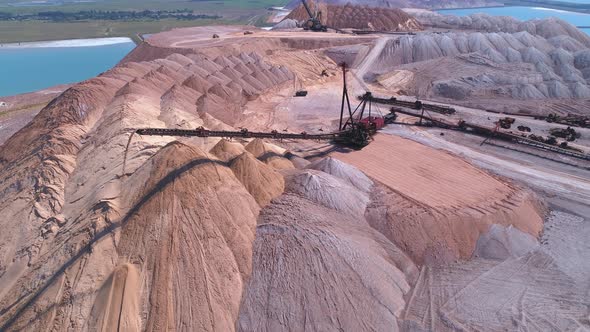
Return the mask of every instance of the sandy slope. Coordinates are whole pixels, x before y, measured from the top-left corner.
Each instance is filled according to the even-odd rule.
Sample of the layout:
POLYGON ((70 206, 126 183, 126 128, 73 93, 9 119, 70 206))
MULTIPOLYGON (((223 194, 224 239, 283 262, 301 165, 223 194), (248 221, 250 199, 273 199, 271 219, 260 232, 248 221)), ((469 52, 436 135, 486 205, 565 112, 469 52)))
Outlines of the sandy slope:
POLYGON ((136 331, 141 328, 141 321, 139 315, 139 299, 141 283, 139 279, 139 274, 136 268, 130 264, 123 264, 117 267, 99 290, 89 318, 88 325, 99 331, 106 331, 121 330, 136 331))
POLYGON ((64 91, 70 85, 60 85, 35 92, 6 97, 0 97, 0 103, 6 106, 0 106, 0 144, 2 144, 15 133, 31 121, 34 116, 53 99, 64 91))
POLYGON ((380 134, 376 136, 373 142, 361 151, 352 153, 337 153, 333 156, 361 169, 370 177, 384 185, 373 194, 373 202, 367 211, 368 221, 418 261, 436 264, 460 258, 469 258, 473 254, 477 240, 493 222, 503 225, 513 225, 517 228, 536 237, 541 233, 543 221, 540 207, 533 196, 512 184, 480 170, 463 160, 447 153, 430 149, 417 143, 392 136, 380 134))
POLYGON ((370 227, 362 218, 354 217, 320 206, 300 197, 288 194, 281 197, 263 211, 259 222, 254 249, 254 273, 246 291, 238 322, 239 331, 337 330, 364 330, 397 331, 397 319, 405 305, 404 297, 417 275, 416 267, 398 248, 370 227))
MULTIPOLYGON (((236 319, 244 281, 251 272, 251 248, 258 209, 256 202, 226 166, 220 165, 203 152, 180 143, 172 143, 156 154, 129 179, 129 188, 141 188, 135 196, 132 214, 125 222, 117 248, 119 255, 140 266, 144 285, 141 315, 147 314, 144 328, 148 330, 176 329, 231 330, 236 319), (144 184, 140 183, 146 178, 150 179, 144 184)), ((125 194, 132 195, 134 191, 128 190, 125 194)))
POLYGON ((264 206, 270 203, 271 200, 284 192, 284 181, 282 175, 269 166, 258 160, 251 153, 245 152, 237 157, 231 162, 230 167, 236 176, 255 199, 260 206, 264 206))

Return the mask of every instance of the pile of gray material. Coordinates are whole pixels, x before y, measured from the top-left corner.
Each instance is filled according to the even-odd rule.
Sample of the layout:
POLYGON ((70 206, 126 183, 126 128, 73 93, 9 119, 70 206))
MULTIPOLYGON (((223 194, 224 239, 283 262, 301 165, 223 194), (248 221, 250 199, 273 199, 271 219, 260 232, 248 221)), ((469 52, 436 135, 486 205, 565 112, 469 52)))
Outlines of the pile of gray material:
POLYGON ((438 96, 454 99, 464 99, 478 95, 495 96, 517 99, 565 99, 569 98, 582 99, 590 99, 590 50, 586 44, 586 38, 577 38, 575 34, 554 36, 549 38, 526 31, 512 32, 469 32, 433 34, 421 34, 413 36, 405 36, 388 41, 372 68, 374 74, 380 75, 396 70, 406 70, 414 74, 416 84, 423 84, 424 90, 416 86, 414 93, 424 96, 438 96), (429 82, 421 82, 424 78, 429 82))
POLYGON ((411 289, 418 276, 418 270, 412 261, 395 245, 373 228, 361 217, 356 217, 321 206, 297 195, 285 194, 275 200, 261 212, 256 231, 253 256, 253 273, 245 289, 237 323, 237 331, 398 331, 398 323, 411 289))
POLYGON ((324 172, 311 169, 304 170, 293 172, 285 176, 285 192, 293 193, 305 198, 317 204, 351 215, 360 217, 364 215, 366 207, 369 202, 369 193, 363 192, 349 184, 347 180, 342 179, 324 172))
POLYGON ((356 168, 332 158, 323 158, 307 166, 315 169, 291 170, 285 173, 286 191, 262 210, 258 220, 253 256, 253 273, 245 288, 236 325, 238 331, 298 331, 309 330, 332 331, 396 331, 412 286, 418 278, 418 269, 412 260, 398 247, 377 230, 371 227, 364 216, 372 181, 356 168))
POLYGON ((574 63, 575 67, 579 69, 587 80, 590 80, 590 49, 585 49, 587 50, 580 51, 576 53, 575 52, 574 63))
POLYGON ((287 151, 284 155, 284 157, 288 159, 295 167, 296 168, 301 169, 307 167, 311 162, 289 151, 287 151))
POLYGON ((511 226, 506 227, 498 224, 493 224, 487 232, 479 237, 474 254, 477 257, 502 260, 510 258, 514 258, 522 256, 538 248, 539 244, 536 238, 511 226))
POLYGON ((369 193, 374 183, 362 172, 353 166, 350 165, 332 157, 328 157, 317 160, 310 164, 307 168, 321 171, 341 179, 350 185, 365 193, 369 193))
POLYGON ((301 25, 300 24, 297 20, 288 18, 286 19, 285 19, 273 26, 272 30, 279 30, 294 29, 299 27, 301 25))
POLYGON ((548 39, 559 36, 567 36, 573 38, 587 47, 590 47, 590 37, 579 29, 565 21, 557 18, 536 19, 527 21, 521 21, 515 18, 507 16, 493 16, 483 13, 478 13, 467 16, 444 15, 434 12, 405 10, 410 14, 417 18, 419 22, 426 26, 448 29, 459 29, 474 30, 488 32, 504 32, 513 33, 525 31, 533 35, 537 35, 548 39))

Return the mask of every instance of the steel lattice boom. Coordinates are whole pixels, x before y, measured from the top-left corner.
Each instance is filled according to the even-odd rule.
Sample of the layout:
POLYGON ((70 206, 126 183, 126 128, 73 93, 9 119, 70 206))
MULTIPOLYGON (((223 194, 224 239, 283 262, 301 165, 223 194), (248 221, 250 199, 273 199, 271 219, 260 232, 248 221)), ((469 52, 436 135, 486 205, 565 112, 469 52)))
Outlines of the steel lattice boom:
POLYGON ((195 129, 181 129, 153 128, 137 129, 136 133, 140 135, 163 136, 196 137, 210 137, 233 138, 256 138, 279 139, 293 139, 316 140, 332 140, 337 139, 341 132, 324 134, 310 134, 303 132, 298 134, 292 133, 281 133, 277 131, 265 132, 252 132, 245 129, 238 131, 218 131, 208 130, 202 127, 195 129))

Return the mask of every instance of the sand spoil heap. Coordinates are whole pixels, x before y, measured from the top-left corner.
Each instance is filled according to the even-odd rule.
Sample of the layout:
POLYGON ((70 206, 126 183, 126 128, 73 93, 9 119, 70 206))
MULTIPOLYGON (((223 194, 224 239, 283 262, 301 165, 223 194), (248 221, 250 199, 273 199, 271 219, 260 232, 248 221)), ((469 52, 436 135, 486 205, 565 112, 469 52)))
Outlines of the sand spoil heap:
POLYGON ((566 331, 574 331, 588 328, 588 287, 590 283, 588 276, 589 266, 584 259, 590 252, 587 240, 590 230, 583 218, 561 213, 552 213, 542 239, 542 247, 519 257, 511 257, 507 259, 474 259, 468 262, 461 262, 434 268, 424 266, 421 270, 419 280, 415 286, 400 323, 400 331, 455 331, 459 329, 500 331, 533 329, 541 331, 553 330, 566 331))
POLYGON ((243 145, 239 143, 229 141, 225 139, 221 139, 209 152, 214 155, 221 160, 225 162, 229 162, 241 155, 246 151, 243 145))
MULTIPOLYGON (((403 11, 397 8, 379 8, 348 4, 344 5, 333 5, 317 4, 310 3, 312 11, 317 10, 321 11, 322 15, 322 23, 329 27, 341 29, 349 28, 378 31, 408 31, 421 30, 422 28, 418 21, 403 11)), ((294 19, 301 22, 309 19, 309 15, 302 4, 290 13, 285 19, 294 19)))
POLYGON ((255 199, 262 208, 274 198, 283 193, 284 187, 284 181, 282 175, 269 166, 256 159, 252 154, 245 152, 237 157, 231 162, 230 167, 236 176, 255 199))
POLYGON ((483 234, 478 240, 474 254, 474 256, 490 259, 504 259, 521 257, 537 248, 539 244, 536 238, 511 226, 505 227, 494 223, 490 228, 487 233, 483 234))
POLYGON ((558 18, 550 18, 522 21, 510 16, 494 16, 483 13, 472 14, 467 16, 443 15, 435 12, 427 11, 411 11, 411 14, 419 20, 423 25, 446 29, 476 30, 486 32, 502 32, 513 33, 526 31, 531 34, 541 36, 547 39, 562 36, 569 36, 581 42, 586 46, 590 46, 590 37, 582 31, 565 21, 558 18))
MULTIPOLYGON (((168 326, 187 326, 192 330, 219 327, 223 330, 232 329, 237 314, 244 282, 251 272, 251 249, 259 206, 229 168, 196 148, 176 142, 164 147, 118 186, 112 180, 98 187, 98 191, 73 190, 74 202, 69 196, 59 214, 41 223, 45 230, 39 238, 18 244, 25 247, 24 257, 17 255, 16 264, 5 265, 18 277, 3 293, 1 305, 6 309, 0 317, 0 324, 11 329, 71 326, 76 329, 136 329, 159 330, 163 321, 168 326), (34 254, 26 247, 39 241, 46 245, 34 254), (195 292, 191 297, 185 296, 188 288, 195 292), (19 265, 22 259, 27 260, 31 266, 19 265), (98 196, 109 196, 88 205, 98 196)), ((80 169, 71 177, 78 180, 86 171, 80 169)), ((96 179, 104 182, 105 174, 95 173, 96 179)))
POLYGON ((337 153, 333 156, 354 166, 382 184, 373 193, 372 201, 367 210, 367 219, 372 226, 379 230, 406 252, 418 263, 439 263, 460 258, 467 259, 473 255, 478 239, 494 224, 509 225, 535 238, 539 236, 543 226, 542 209, 532 194, 510 183, 495 177, 450 154, 436 150, 431 150, 418 143, 388 135, 381 134, 368 146, 359 152, 351 154, 337 153))
POLYGON ((254 235, 253 230, 259 209, 253 198, 228 168, 218 163, 203 152, 180 143, 171 143, 152 158, 130 178, 128 188, 135 188, 149 176, 146 184, 139 191, 128 190, 129 196, 137 192, 128 220, 122 220, 123 228, 117 250, 120 256, 132 262, 142 262, 138 267, 152 277, 145 280, 146 288, 142 293, 142 303, 151 303, 145 325, 148 330, 158 330, 163 322, 168 326, 186 327, 191 330, 204 329, 232 330, 241 297, 241 292, 244 281, 251 273, 251 248, 254 235), (190 296, 185 296, 188 289, 195 293, 190 296))
POLYGON ((276 169, 290 169, 295 168, 292 162, 288 159, 284 157, 285 151, 278 147, 274 145, 270 144, 261 139, 256 138, 246 145, 245 149, 253 155, 258 159, 262 161, 276 169))
MULTIPOLYGON (((196 128, 202 126, 210 129, 239 130, 235 125, 244 121, 246 105, 283 86, 291 86, 295 75, 283 63, 295 58, 298 68, 306 68, 306 80, 320 79, 317 65, 321 57, 317 55, 281 56, 268 61, 261 55, 239 49, 234 42, 214 56, 202 54, 193 49, 161 47, 145 42, 119 65, 95 78, 74 85, 52 101, 27 125, 0 146, 0 211, 3 215, 0 236, 0 330, 156 330, 173 329, 230 331, 235 329, 243 290, 250 275, 255 226, 260 208, 282 193, 284 179, 272 168, 294 168, 284 151, 268 143, 253 141, 246 147, 213 138, 183 138, 131 135, 133 128, 196 128), (257 161, 246 149, 265 162, 257 161)), ((245 48, 264 50, 276 47, 277 41, 252 41, 245 48)), ((190 29, 189 37, 194 38, 195 29, 190 29)))

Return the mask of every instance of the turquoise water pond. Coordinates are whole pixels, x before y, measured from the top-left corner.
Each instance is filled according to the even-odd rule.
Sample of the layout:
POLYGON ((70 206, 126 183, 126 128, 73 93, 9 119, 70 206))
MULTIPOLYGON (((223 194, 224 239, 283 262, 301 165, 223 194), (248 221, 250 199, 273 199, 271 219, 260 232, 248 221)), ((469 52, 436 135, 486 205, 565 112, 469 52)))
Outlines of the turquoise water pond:
POLYGON ((16 48, 0 47, 0 97, 35 91, 57 85, 78 82, 93 77, 111 68, 136 46, 133 42, 106 45, 77 47, 30 47, 16 48))

